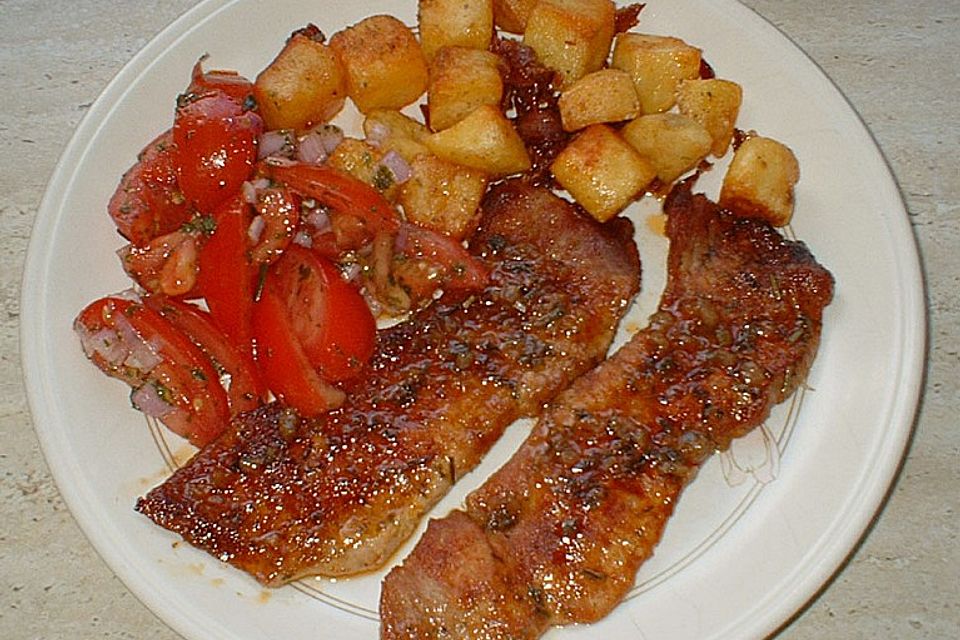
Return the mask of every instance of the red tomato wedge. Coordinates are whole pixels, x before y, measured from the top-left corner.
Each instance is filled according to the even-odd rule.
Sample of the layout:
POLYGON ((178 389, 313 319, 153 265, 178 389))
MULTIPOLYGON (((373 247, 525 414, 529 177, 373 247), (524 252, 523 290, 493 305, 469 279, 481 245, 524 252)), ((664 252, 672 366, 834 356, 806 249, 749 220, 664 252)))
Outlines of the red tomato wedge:
POLYGON ((154 238, 174 231, 190 219, 192 213, 178 183, 176 156, 172 130, 168 130, 149 143, 139 154, 137 163, 124 174, 108 205, 108 212, 120 233, 135 245, 142 246, 154 238))
POLYGON ((191 76, 191 83, 187 90, 187 94, 201 95, 218 91, 226 94, 242 106, 246 106, 247 101, 253 96, 253 84, 247 79, 235 71, 227 70, 215 70, 204 72, 203 68, 204 56, 195 63, 191 76))
POLYGON ((248 231, 252 218, 252 212, 248 205, 239 194, 214 211, 215 230, 199 252, 198 290, 205 300, 215 323, 242 353, 252 354, 252 342, 251 315, 258 277, 257 268, 251 264, 248 254, 248 231))
POLYGON ((347 174, 328 166, 272 161, 263 164, 265 174, 273 180, 284 184, 307 198, 312 198, 338 212, 351 215, 359 219, 364 227, 367 235, 371 238, 381 231, 393 233, 399 229, 401 222, 394 207, 373 187, 347 174))
POLYGON ((268 276, 267 288, 279 296, 288 312, 291 328, 310 363, 324 380, 337 382, 351 379, 357 375, 373 354, 376 337, 376 322, 366 302, 356 287, 344 280, 334 263, 298 245, 291 245, 271 269, 268 276))
POLYGON ((242 183, 250 177, 257 158, 257 142, 263 128, 262 121, 257 115, 244 109, 237 101, 221 90, 199 95, 187 95, 177 109, 173 129, 173 138, 176 149, 178 181, 185 197, 202 212, 210 212, 240 190, 242 183))
POLYGON ((235 347, 215 325, 210 314, 194 305, 161 296, 148 296, 143 300, 147 306, 158 313, 189 338, 230 378, 227 393, 231 416, 255 409, 267 398, 267 389, 260 376, 252 357, 235 347))
POLYGON ((324 382, 310 363, 292 329, 289 314, 282 300, 271 287, 267 285, 253 310, 253 326, 257 344, 257 360, 261 373, 274 394, 304 417, 313 417, 331 410, 342 404, 345 396, 342 391, 324 382))
POLYGON ((166 426, 198 447, 209 443, 225 429, 230 417, 227 397, 220 383, 218 374, 210 360, 193 342, 160 315, 137 301, 116 297, 106 297, 91 303, 77 317, 74 326, 81 339, 85 354, 104 372, 125 381, 134 388, 131 398, 135 407, 161 420, 166 426))

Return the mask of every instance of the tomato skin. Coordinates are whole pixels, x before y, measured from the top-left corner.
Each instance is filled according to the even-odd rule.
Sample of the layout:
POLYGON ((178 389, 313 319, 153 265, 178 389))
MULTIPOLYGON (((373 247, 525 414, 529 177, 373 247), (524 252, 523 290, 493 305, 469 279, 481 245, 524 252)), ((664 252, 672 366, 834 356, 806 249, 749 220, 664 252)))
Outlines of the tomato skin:
POLYGON ((191 82, 187 90, 187 94, 200 95, 217 92, 223 92, 242 106, 246 106, 247 101, 253 96, 253 84, 247 79, 235 71, 229 70, 215 70, 204 72, 202 64, 207 56, 203 56, 195 63, 191 76, 191 82))
POLYGON ((291 329, 300 343, 307 358, 323 379, 336 382, 348 380, 357 376, 373 354, 376 338, 376 322, 366 302, 356 287, 344 280, 333 263, 300 246, 292 245, 272 267, 268 276, 268 287, 280 296, 290 316, 291 329))
POLYGON ((227 393, 231 416, 255 409, 267 396, 267 389, 251 356, 235 347, 216 326, 211 315, 194 305, 162 296, 149 296, 143 299, 146 306, 158 313, 185 335, 205 353, 230 377, 230 383, 227 393))
POLYGON ((342 404, 344 397, 343 392, 325 383, 311 364, 293 333, 289 314, 282 300, 271 286, 266 286, 253 310, 253 326, 257 344, 257 362, 263 377, 272 391, 284 402, 296 410, 303 417, 314 417, 331 410, 342 404))
POLYGON ((257 141, 263 129, 262 120, 254 113, 244 110, 238 102, 222 91, 214 91, 200 95, 188 96, 177 109, 173 130, 173 139, 176 147, 178 183, 185 197, 202 212, 210 212, 240 190, 242 183, 251 176, 257 157, 257 141))
MULTIPOLYGON (((81 312, 75 321, 75 327, 82 337, 105 332, 123 346, 120 357, 108 358, 95 351, 88 351, 88 357, 107 374, 124 380, 136 390, 145 385, 153 385, 169 407, 159 419, 174 432, 186 438, 196 446, 201 447, 213 440, 225 429, 229 421, 228 402, 217 373, 208 357, 184 335, 160 315, 137 301, 111 296, 94 301, 81 312), (156 359, 146 365, 139 364, 151 359, 156 359)), ((85 339, 84 348, 86 352, 89 346, 85 339)))
POLYGON ((188 221, 192 215, 191 209, 179 186, 177 170, 177 154, 174 144, 172 130, 168 130, 149 143, 138 155, 138 161, 123 176, 108 205, 108 212, 120 233, 135 245, 142 246, 154 238, 172 232, 188 221))
POLYGON ((201 249, 199 256, 198 291, 205 299, 214 322, 243 353, 252 355, 252 338, 251 317, 258 276, 257 267, 251 263, 248 253, 248 231, 252 216, 250 206, 237 194, 218 208, 213 215, 216 227, 213 233, 201 249))

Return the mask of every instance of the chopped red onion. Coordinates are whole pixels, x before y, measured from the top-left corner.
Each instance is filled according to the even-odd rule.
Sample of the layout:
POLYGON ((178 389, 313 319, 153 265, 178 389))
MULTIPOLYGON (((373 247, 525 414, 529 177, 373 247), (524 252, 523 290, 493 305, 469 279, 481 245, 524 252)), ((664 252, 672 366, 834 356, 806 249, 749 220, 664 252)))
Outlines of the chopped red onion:
POLYGON ((390 128, 381 122, 371 121, 366 137, 367 142, 375 146, 379 147, 390 134, 390 128))
POLYGON ((254 243, 258 243, 265 227, 265 222, 262 216, 257 215, 252 220, 247 232, 248 238, 254 243))
POLYGON ((258 150, 258 158, 263 159, 269 157, 292 157, 295 148, 293 133, 288 130, 274 130, 263 133, 259 139, 258 150))
POLYGON ((402 183, 408 180, 412 174, 412 170, 409 164, 400 154, 393 150, 389 150, 381 159, 380 164, 388 169, 392 174, 396 183, 402 183))
POLYGON ((153 345, 140 336, 123 313, 114 313, 113 317, 116 325, 117 334, 129 352, 123 364, 133 368, 145 375, 162 362, 162 358, 157 354, 153 345))
POLYGON ((297 232, 292 240, 293 243, 302 246, 306 248, 311 248, 313 244, 313 240, 311 235, 302 229, 297 232))
POLYGON ((314 228, 318 233, 324 233, 332 231, 332 224, 328 213, 322 209, 314 208, 307 215, 304 219, 306 223, 314 228))
POLYGON ((296 155, 297 160, 307 164, 322 164, 329 155, 319 134, 312 132, 305 135, 299 139, 296 155))
POLYGON ((173 412, 175 407, 163 399, 158 389, 154 383, 145 383, 131 393, 131 400, 134 406, 141 411, 149 416, 159 419, 163 418, 173 412))
POLYGON ((130 353, 115 331, 105 328, 95 332, 91 332, 80 322, 75 324, 75 329, 80 338, 83 351, 88 358, 93 358, 96 354, 103 358, 106 362, 115 367, 121 366, 130 353))

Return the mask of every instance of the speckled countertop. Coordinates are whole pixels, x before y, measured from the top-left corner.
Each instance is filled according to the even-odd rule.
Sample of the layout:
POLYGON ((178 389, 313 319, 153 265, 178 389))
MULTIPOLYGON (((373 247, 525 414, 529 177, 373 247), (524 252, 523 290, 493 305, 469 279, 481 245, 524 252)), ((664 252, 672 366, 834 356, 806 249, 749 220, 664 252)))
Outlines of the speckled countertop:
MULTIPOLYGON (((960 638, 960 428, 960 161, 958 50, 960 46, 960 3, 929 0, 853 0, 841 3, 818 0, 748 0, 748 4, 781 29, 819 63, 851 101, 873 133, 897 176, 921 251, 928 286, 929 355, 923 399, 912 444, 889 501, 857 551, 823 592, 777 636, 785 640, 824 638, 960 638)), ((32 223, 46 183, 75 126, 110 78, 157 32, 194 4, 193 0, 170 0, 160 3, 96 0, 0 0, 0 233, 5 248, 0 254, 0 638, 13 639, 149 638, 171 640, 178 637, 128 593, 86 541, 61 500, 41 454, 27 408, 18 351, 20 279, 32 223)))

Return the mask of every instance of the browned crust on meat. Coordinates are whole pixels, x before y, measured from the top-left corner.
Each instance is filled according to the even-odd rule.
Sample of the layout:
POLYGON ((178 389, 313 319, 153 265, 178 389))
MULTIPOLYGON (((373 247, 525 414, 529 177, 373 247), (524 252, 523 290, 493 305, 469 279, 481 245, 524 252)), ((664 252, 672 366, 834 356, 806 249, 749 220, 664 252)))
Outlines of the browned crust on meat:
POLYGON ((693 479, 699 466, 712 454, 765 420, 772 406, 791 394, 806 376, 818 346, 823 308, 832 300, 833 280, 801 243, 787 241, 766 224, 735 218, 684 185, 672 194, 665 206, 671 243, 666 291, 649 325, 606 362, 582 377, 556 399, 513 458, 467 499, 466 510, 433 522, 409 558, 386 577, 381 598, 381 637, 388 640, 463 637, 482 639, 535 638, 550 626, 599 620, 621 601, 633 584, 638 566, 652 554, 682 489, 693 479), (469 539, 475 547, 465 556, 447 539, 469 539), (446 579, 454 566, 463 580, 446 579))
POLYGON ((379 333, 377 353, 361 381, 349 389, 345 406, 310 423, 275 404, 238 418, 226 433, 137 503, 138 510, 195 545, 247 572, 266 585, 278 585, 309 574, 346 575, 376 568, 412 533, 423 514, 445 493, 458 476, 473 468, 511 421, 536 414, 549 399, 605 356, 618 322, 638 288, 639 264, 629 222, 599 227, 549 192, 517 184, 500 186, 485 200, 482 228, 471 245, 491 269, 491 283, 484 291, 468 299, 445 296, 409 320, 379 333))

